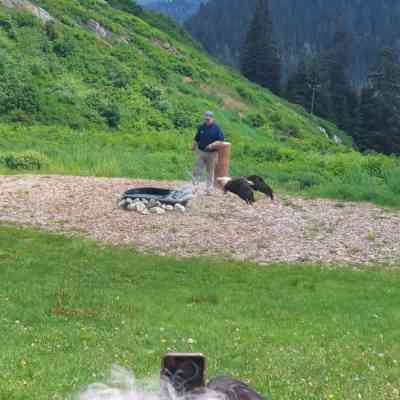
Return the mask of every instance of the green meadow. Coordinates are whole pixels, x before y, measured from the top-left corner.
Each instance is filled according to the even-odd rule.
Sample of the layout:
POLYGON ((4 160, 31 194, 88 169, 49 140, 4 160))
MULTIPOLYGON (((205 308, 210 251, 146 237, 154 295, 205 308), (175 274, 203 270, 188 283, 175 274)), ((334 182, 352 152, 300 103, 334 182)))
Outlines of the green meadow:
POLYGON ((278 265, 267 268, 249 264, 199 258, 180 260, 138 254, 133 249, 104 247, 87 241, 1 225, 0 231, 0 317, 2 332, 0 339, 0 398, 11 400, 33 399, 37 400, 62 399, 87 384, 102 380, 114 363, 134 371, 138 378, 158 376, 161 355, 168 351, 201 351, 208 357, 208 377, 224 374, 231 374, 248 382, 263 394, 271 393, 273 399, 355 399, 378 400, 398 399, 400 387, 400 347, 398 336, 400 325, 400 277, 397 271, 381 268, 321 267, 278 265))

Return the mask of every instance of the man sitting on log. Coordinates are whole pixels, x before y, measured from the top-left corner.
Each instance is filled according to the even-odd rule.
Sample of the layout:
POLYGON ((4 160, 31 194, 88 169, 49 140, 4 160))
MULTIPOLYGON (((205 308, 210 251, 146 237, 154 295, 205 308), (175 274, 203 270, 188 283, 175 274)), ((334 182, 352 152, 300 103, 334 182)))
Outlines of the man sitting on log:
POLYGON ((192 150, 196 152, 196 159, 193 170, 193 177, 194 185, 198 186, 205 168, 207 172, 207 194, 211 194, 214 186, 215 174, 215 169, 218 159, 218 151, 217 147, 219 143, 224 142, 224 133, 215 121, 213 113, 210 111, 205 112, 205 120, 203 124, 199 126, 193 143, 192 150))

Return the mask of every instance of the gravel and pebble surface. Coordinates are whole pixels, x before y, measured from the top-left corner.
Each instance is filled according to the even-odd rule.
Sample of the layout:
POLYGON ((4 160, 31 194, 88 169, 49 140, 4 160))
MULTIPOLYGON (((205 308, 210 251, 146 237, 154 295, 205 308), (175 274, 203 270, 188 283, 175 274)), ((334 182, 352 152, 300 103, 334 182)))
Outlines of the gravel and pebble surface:
POLYGON ((195 196, 185 212, 150 213, 146 216, 136 212, 125 211, 118 207, 118 196, 128 189, 135 187, 153 186, 171 188, 182 186, 183 182, 156 182, 140 180, 58 176, 1 176, 0 181, 0 221, 26 226, 33 226, 52 231, 83 234, 92 239, 116 245, 132 245, 139 250, 182 257, 199 256, 220 256, 266 264, 280 262, 369 264, 367 263, 397 264, 400 259, 400 212, 396 210, 387 210, 368 204, 343 203, 333 200, 318 199, 314 200, 291 197, 279 198, 274 202, 261 197, 254 207, 248 206, 232 194, 223 195, 219 190, 211 196, 195 196))

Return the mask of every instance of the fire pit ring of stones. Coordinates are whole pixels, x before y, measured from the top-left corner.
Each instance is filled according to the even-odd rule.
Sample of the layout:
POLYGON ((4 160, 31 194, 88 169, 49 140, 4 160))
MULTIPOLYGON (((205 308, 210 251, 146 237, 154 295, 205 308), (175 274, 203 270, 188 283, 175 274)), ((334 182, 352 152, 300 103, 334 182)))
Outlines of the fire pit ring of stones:
POLYGON ((126 191, 119 200, 118 204, 120 208, 129 211, 135 211, 142 214, 163 214, 168 211, 176 211, 184 213, 186 210, 186 206, 193 197, 193 191, 191 187, 184 187, 186 188, 172 190, 168 189, 147 187, 148 188, 137 188, 126 191))

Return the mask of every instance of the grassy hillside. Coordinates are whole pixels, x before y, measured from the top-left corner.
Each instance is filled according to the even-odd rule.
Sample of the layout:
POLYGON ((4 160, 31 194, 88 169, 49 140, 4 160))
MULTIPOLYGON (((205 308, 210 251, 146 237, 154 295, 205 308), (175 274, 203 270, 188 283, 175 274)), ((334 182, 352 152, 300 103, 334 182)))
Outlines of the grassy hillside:
POLYGON ((400 205, 400 169, 398 160, 372 155, 365 158, 352 149, 349 138, 330 124, 309 115, 302 110, 249 83, 235 73, 209 59, 181 29, 161 16, 143 11, 128 0, 42 0, 33 2, 48 11, 54 20, 46 23, 25 11, 8 9, 0 5, 0 157, 0 170, 5 173, 33 169, 51 173, 146 177, 160 179, 187 178, 193 158, 189 150, 196 125, 201 121, 205 109, 215 110, 219 121, 233 145, 232 174, 258 173, 265 176, 278 188, 298 193, 332 196, 345 199, 369 200, 388 205, 400 205), (101 35, 89 30, 88 23, 92 25, 99 22, 101 35), (334 144, 335 135, 343 141, 343 145, 334 144), (326 129, 327 136, 320 131, 326 129))
POLYGON ((272 399, 332 400, 337 399, 394 400, 399 398, 400 348, 398 337, 400 326, 399 297, 400 276, 397 272, 369 269, 358 271, 351 268, 328 269, 280 266, 267 268, 241 263, 232 263, 206 259, 178 260, 134 254, 130 249, 105 248, 81 240, 0 226, 0 292, 1 319, 0 354, 0 398, 10 400, 33 399, 37 400, 64 399, 83 385, 101 380, 114 362, 132 370, 140 377, 158 376, 161 355, 168 351, 203 351, 208 359, 208 377, 229 373, 245 380, 264 394, 271 390, 272 399))

